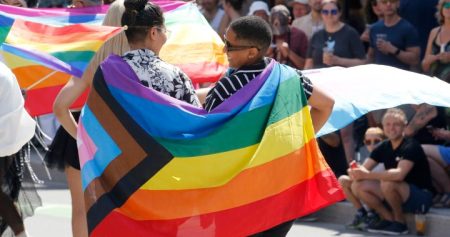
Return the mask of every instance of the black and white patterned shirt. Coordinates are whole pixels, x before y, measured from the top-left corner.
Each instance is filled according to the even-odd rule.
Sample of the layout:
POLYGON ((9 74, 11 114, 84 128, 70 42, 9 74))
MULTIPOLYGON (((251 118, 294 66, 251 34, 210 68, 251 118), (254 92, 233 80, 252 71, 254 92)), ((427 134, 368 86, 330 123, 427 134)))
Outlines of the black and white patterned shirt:
MULTIPOLYGON (((231 72, 226 76, 220 79, 214 87, 208 92, 204 106, 205 110, 209 112, 219 105, 228 98, 242 88, 261 73, 267 66, 270 62, 271 58, 264 58, 264 60, 252 65, 244 66, 235 71, 231 72)), ((307 99, 311 96, 313 89, 313 85, 311 81, 306 77, 298 70, 296 70, 300 77, 300 80, 304 89, 307 99)))
POLYGON ((177 67, 163 61, 152 51, 148 49, 136 49, 138 50, 127 51, 122 57, 123 60, 128 63, 144 86, 151 88, 180 100, 185 101, 198 107, 202 106, 201 105, 197 96, 196 96, 194 88, 191 81, 186 74, 177 67))

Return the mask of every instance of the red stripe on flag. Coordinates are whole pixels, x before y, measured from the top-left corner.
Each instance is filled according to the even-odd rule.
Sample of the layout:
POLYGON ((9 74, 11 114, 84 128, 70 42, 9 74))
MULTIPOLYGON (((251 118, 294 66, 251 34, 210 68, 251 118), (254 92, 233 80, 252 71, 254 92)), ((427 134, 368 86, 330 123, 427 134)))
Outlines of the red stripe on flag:
MULTIPOLYGON (((25 107, 31 116, 37 116, 45 114, 48 114, 53 112, 52 106, 55 99, 61 89, 65 85, 61 85, 57 86, 48 87, 44 88, 34 89, 27 91, 25 103, 25 107)), ((81 108, 84 104, 87 98, 88 90, 86 90, 73 104, 71 107, 72 109, 81 108)))
POLYGON ((141 221, 137 221, 127 217, 115 211, 110 214, 94 229, 90 235, 91 237, 114 236, 132 236, 136 237, 143 236, 161 237, 174 236, 214 236, 218 237, 241 236, 246 236, 263 231, 279 224, 316 211, 320 209, 343 199, 344 195, 338 185, 335 177, 331 170, 327 170, 318 174, 311 179, 296 185, 291 188, 271 197, 264 199, 239 207, 227 210, 192 217, 169 220, 141 221))

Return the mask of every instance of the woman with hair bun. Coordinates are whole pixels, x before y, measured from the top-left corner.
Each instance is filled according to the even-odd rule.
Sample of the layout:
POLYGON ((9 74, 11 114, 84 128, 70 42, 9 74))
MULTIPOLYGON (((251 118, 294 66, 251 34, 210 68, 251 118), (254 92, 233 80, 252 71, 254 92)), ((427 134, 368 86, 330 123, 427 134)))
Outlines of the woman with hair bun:
POLYGON ((131 50, 125 53, 121 58, 130 66, 144 86, 151 88, 175 98, 200 107, 201 105, 195 93, 192 83, 186 74, 177 67, 167 63, 160 59, 158 55, 162 47, 167 40, 167 30, 164 24, 164 17, 160 7, 151 3, 146 0, 126 0, 124 3, 125 7, 125 11, 122 17, 122 25, 127 27, 125 33, 131 50))

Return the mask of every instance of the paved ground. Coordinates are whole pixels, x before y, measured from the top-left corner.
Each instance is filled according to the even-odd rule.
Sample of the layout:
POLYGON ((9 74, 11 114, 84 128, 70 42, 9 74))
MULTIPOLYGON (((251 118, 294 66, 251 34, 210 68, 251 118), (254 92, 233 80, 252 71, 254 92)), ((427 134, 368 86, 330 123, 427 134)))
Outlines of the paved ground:
MULTIPOLYGON (((69 192, 65 183, 65 178, 63 174, 55 171, 51 171, 52 181, 47 180, 43 185, 38 186, 38 191, 43 202, 43 206, 37 209, 35 215, 25 220, 25 224, 28 231, 33 237, 71 237, 71 227, 70 220, 71 212, 69 192)), ((288 235, 288 237, 331 236, 353 237, 360 236, 377 236, 366 233, 346 230, 344 226, 335 224, 319 222, 297 222, 288 235)), ((46 175, 45 170, 42 168, 40 160, 34 155, 32 159, 32 164, 39 178, 46 180, 46 175)))

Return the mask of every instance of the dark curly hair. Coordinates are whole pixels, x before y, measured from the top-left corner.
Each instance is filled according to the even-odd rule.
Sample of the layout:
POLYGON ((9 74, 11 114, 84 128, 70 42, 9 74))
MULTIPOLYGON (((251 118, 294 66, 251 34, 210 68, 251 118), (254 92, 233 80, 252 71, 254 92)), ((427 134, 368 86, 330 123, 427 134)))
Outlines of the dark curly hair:
POLYGON ((236 34, 236 38, 249 44, 258 47, 264 53, 269 47, 271 43, 272 39, 272 34, 271 27, 266 21, 259 17, 255 16, 246 16, 239 18, 232 22, 229 27, 236 34))
POLYGON ((122 16, 121 22, 122 26, 126 26, 128 27, 125 33, 128 40, 131 43, 139 42, 144 40, 147 35, 149 29, 154 26, 164 26, 164 18, 163 13, 159 6, 155 5, 151 3, 146 0, 124 0, 125 11, 122 16))

